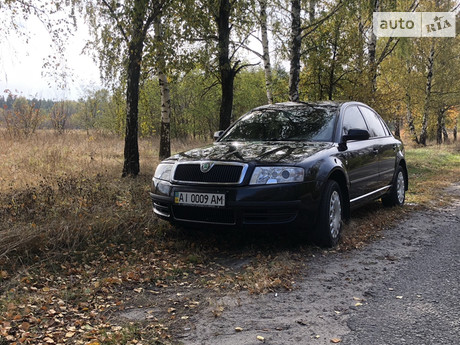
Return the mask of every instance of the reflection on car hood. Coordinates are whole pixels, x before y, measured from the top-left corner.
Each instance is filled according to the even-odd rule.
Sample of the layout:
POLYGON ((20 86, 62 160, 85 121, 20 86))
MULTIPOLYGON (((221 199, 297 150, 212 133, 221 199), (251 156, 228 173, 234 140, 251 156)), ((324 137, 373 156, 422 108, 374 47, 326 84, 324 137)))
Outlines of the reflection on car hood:
POLYGON ((225 161, 253 162, 262 163, 297 163, 320 151, 332 146, 332 143, 314 142, 310 142, 306 143, 302 142, 227 142, 225 143, 215 143, 209 146, 195 149, 177 154, 170 159, 181 161, 179 162, 204 160, 225 161))

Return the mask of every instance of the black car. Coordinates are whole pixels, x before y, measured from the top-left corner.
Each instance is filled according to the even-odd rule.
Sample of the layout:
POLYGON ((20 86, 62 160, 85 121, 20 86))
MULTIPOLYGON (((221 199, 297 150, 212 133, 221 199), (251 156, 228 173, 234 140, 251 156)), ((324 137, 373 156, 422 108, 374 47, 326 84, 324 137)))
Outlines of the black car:
POLYGON ((375 111, 366 105, 358 102, 320 102, 316 103, 288 102, 258 107, 243 116, 225 131, 217 132, 212 145, 177 154, 161 162, 157 167, 153 180, 151 196, 155 213, 162 218, 174 223, 185 225, 243 226, 294 225, 310 231, 321 245, 335 246, 340 238, 343 221, 349 218, 351 208, 380 197, 385 205, 403 205, 408 184, 408 176, 402 142, 394 137, 385 123, 375 111))

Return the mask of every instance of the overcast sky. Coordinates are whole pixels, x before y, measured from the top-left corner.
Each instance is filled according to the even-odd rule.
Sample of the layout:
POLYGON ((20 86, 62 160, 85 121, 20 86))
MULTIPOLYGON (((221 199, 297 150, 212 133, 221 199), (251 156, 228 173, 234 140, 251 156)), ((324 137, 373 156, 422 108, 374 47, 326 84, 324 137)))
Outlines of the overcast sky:
MULTIPOLYGON (((89 56, 82 54, 82 50, 89 36, 88 29, 83 20, 79 18, 78 30, 74 36, 69 38, 66 51, 67 65, 73 77, 67 79, 67 88, 63 90, 59 89, 55 80, 49 76, 43 75, 43 65, 48 55, 52 54, 52 43, 50 35, 40 20, 32 15, 28 20, 21 23, 21 30, 29 36, 28 44, 25 37, 18 35, 13 32, 7 35, 0 35, 0 96, 7 96, 4 90, 9 90, 14 94, 21 95, 28 98, 40 98, 57 100, 66 99, 77 99, 85 96, 85 90, 101 88, 99 69, 89 56)), ((251 63, 259 63, 260 59, 251 53, 240 51, 241 55, 251 63)), ((8 12, 0 12, 0 24, 8 22, 8 12)), ((249 45, 256 50, 261 50, 260 43, 255 40, 249 45)))
POLYGON ((87 29, 84 25, 80 25, 76 35, 68 40, 67 57, 68 66, 73 73, 73 81, 68 80, 68 88, 60 91, 53 79, 42 75, 44 59, 53 51, 48 47, 52 44, 50 35, 38 19, 31 17, 24 25, 24 31, 29 32, 30 39, 27 45, 25 38, 11 34, 5 39, 0 40, 0 95, 6 96, 3 90, 8 89, 15 94, 20 94, 26 97, 33 97, 51 99, 76 99, 84 95, 84 89, 100 87, 99 70, 90 57, 80 54, 88 36, 87 29))

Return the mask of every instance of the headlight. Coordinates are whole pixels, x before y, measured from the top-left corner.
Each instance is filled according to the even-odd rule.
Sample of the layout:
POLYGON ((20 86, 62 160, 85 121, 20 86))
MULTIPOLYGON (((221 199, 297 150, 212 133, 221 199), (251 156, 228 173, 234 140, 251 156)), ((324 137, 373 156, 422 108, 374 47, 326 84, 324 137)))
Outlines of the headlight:
POLYGON ((173 164, 165 163, 160 163, 157 167, 154 176, 154 178, 162 180, 169 181, 171 180, 171 172, 174 165, 173 164))
POLYGON ((304 179, 304 169, 297 167, 256 167, 252 175, 250 182, 251 185, 262 184, 292 183, 293 182, 302 182, 304 179))

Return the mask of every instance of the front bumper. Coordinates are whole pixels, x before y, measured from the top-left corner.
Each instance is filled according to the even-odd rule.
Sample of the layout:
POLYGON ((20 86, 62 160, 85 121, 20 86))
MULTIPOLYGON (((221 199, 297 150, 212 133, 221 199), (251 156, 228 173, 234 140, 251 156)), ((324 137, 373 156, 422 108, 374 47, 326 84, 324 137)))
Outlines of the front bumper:
POLYGON ((158 181, 153 185, 153 190, 150 194, 153 204, 153 210, 158 216, 171 222, 186 225, 203 225, 242 226, 296 224, 305 220, 306 215, 315 213, 318 203, 319 193, 315 193, 317 187, 315 182, 306 182, 302 183, 255 186, 234 186, 228 187, 208 185, 204 186, 172 184, 164 181, 158 181), (225 194, 225 207, 207 207, 174 204, 174 192, 210 193, 225 194))

